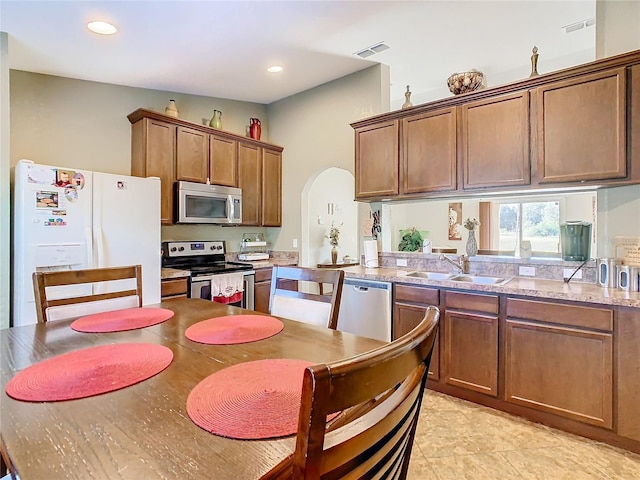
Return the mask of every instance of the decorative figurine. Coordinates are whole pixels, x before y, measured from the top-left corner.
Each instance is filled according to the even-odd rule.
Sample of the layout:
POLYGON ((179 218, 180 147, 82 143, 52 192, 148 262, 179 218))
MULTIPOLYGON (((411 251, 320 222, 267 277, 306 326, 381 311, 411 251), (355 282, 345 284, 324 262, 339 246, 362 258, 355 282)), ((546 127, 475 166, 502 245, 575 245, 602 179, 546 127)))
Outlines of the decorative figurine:
POLYGON ((178 118, 178 110, 174 100, 172 98, 165 109, 165 115, 170 116, 176 118, 178 118))
POLYGON ((530 79, 532 77, 538 76, 539 74, 537 70, 538 54, 538 49, 535 45, 532 50, 533 53, 531 57, 531 62, 532 70, 530 75, 530 79))
POLYGON ((407 85, 405 95, 405 101, 401 108, 404 109, 408 108, 413 106, 413 105, 410 100, 411 93, 410 91, 410 87, 411 86, 407 85))

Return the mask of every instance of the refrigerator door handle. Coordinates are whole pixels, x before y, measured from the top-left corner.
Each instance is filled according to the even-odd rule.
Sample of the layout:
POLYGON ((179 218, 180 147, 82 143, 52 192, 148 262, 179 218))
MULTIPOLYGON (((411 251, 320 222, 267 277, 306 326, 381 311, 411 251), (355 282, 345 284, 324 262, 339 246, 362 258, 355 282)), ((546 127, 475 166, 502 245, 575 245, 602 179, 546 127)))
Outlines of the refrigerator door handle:
POLYGON ((103 268, 107 263, 104 257, 104 243, 103 232, 101 228, 94 228, 94 236, 96 251, 96 259, 95 266, 98 268, 103 268))

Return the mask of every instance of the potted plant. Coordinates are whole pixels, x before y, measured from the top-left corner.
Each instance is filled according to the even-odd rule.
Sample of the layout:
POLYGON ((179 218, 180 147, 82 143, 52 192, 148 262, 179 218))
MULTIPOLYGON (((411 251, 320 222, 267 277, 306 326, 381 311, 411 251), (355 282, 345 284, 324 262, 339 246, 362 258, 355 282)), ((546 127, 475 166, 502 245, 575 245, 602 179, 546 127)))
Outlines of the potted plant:
POLYGON ((423 244, 423 237, 420 231, 413 227, 409 228, 411 229, 402 230, 401 232, 402 236, 401 241, 398 247, 399 251, 407 251, 409 252, 418 251, 422 248, 423 244))

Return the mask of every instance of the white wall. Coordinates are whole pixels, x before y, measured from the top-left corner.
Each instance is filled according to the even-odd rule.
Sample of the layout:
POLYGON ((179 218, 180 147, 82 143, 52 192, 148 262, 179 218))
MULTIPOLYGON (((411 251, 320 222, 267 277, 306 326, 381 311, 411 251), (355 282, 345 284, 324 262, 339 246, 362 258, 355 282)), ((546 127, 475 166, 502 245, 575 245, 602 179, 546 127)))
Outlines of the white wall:
POLYGON ((10 230, 9 226, 10 206, 10 148, 9 107, 10 101, 8 50, 8 34, 0 31, 0 328, 7 328, 9 324, 10 284, 10 230))
POLYGON ((339 245, 339 261, 346 255, 357 259, 358 249, 358 207, 354 199, 354 177, 349 171, 335 167, 331 167, 312 179, 307 198, 307 207, 303 209, 303 223, 302 227, 306 242, 303 246, 301 265, 314 267, 318 264, 330 261, 331 246, 327 237, 333 223, 340 230, 339 245), (305 216, 307 225, 305 226, 305 216))
POLYGON ((360 119, 364 113, 368 116, 388 111, 389 105, 389 71, 387 66, 377 65, 271 104, 267 107, 272 142, 286 146, 283 155, 283 224, 274 246, 279 250, 292 250, 292 239, 298 239, 301 246, 302 224, 302 190, 309 180, 325 169, 335 167, 354 173, 354 133, 350 123, 360 119))
POLYGON ((597 0, 596 5, 596 59, 617 55, 640 48, 640 2, 636 0, 631 1, 623 0, 597 0))

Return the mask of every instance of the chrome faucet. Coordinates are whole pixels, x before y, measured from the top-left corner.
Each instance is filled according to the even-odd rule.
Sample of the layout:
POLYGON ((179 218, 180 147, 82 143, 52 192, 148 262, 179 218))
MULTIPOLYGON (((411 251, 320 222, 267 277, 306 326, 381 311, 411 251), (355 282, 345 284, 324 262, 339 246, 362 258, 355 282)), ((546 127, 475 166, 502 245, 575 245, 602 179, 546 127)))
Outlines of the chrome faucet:
POLYGON ((463 254, 458 257, 458 261, 453 260, 441 253, 438 260, 444 260, 458 269, 460 273, 469 274, 469 260, 467 256, 463 254))

